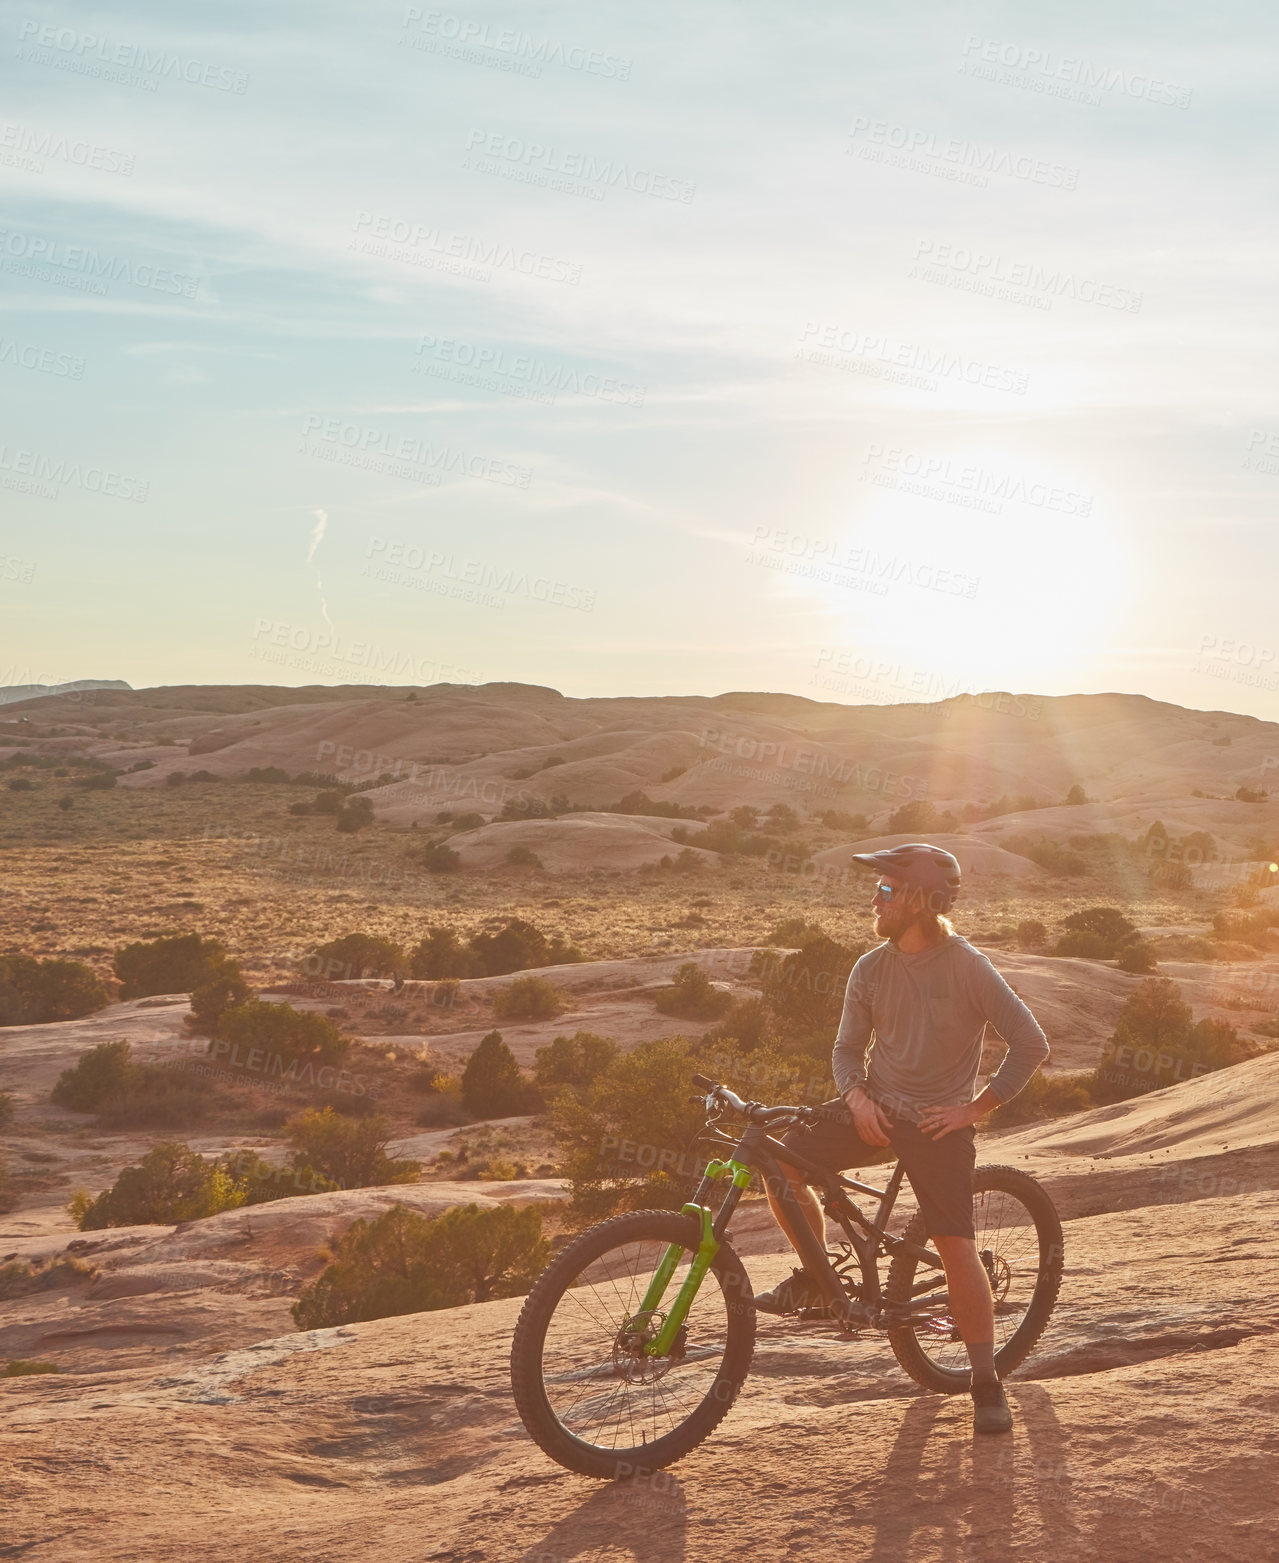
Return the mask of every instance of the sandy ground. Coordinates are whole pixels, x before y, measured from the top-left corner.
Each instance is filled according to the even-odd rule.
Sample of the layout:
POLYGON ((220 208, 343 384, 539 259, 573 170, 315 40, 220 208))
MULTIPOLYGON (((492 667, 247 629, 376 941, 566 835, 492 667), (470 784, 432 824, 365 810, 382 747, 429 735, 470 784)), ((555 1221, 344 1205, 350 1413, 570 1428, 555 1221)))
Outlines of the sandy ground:
MULTIPOLYGON (((900 1372, 878 1336, 845 1342, 826 1326, 762 1318, 754 1365, 739 1402, 717 1434, 670 1471, 602 1485, 561 1472, 528 1441, 510 1402, 505 1360, 519 1299, 300 1334, 290 1328, 288 1306, 326 1234, 386 1200, 556 1199, 555 1185, 428 1186, 297 1199, 181 1226, 85 1234, 74 1251, 99 1270, 89 1283, 5 1305, 0 1355, 55 1356, 68 1372, 0 1382, 0 1488, 6 1504, 5 1555, 50 1559, 189 1559, 195 1522, 202 1556, 224 1559, 430 1559, 437 1563, 719 1558, 735 1549, 778 1561, 813 1546, 868 1563, 1019 1560, 1269 1561, 1279 1548, 1279 1307, 1271 1280, 1279 1253, 1279 1058, 1266 1058, 1134 1101, 983 1142, 982 1157, 1033 1169, 1050 1187, 1065 1218, 1066 1272, 1059 1306, 1038 1351, 1008 1382, 1018 1424, 1011 1437, 973 1441, 966 1402, 923 1393, 900 1372)), ((751 1201, 734 1226, 756 1284, 771 1285, 790 1263, 762 1205, 751 1201)))

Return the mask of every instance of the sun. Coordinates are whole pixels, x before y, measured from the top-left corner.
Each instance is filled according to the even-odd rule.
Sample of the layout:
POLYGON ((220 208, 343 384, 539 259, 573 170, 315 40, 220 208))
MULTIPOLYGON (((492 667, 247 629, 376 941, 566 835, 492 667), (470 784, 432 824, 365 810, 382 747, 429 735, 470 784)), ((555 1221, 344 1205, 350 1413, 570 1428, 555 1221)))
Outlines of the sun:
POLYGON ((925 667, 960 669, 985 688, 1025 689, 1036 683, 1067 687, 1074 676, 1101 659, 1117 634, 1135 579, 1126 536, 1077 476, 1012 458, 1006 452, 970 449, 948 456, 866 463, 832 559, 842 567, 795 582, 798 590, 810 589, 841 624, 845 643, 862 640, 884 654, 912 658, 925 667))

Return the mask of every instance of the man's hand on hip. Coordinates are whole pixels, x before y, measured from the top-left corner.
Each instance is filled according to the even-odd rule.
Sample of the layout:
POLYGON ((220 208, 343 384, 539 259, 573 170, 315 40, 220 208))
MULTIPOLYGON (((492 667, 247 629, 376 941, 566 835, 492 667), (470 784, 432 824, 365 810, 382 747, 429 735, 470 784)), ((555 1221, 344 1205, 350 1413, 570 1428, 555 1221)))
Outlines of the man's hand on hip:
POLYGON ((919 1123, 921 1131, 935 1140, 939 1140, 954 1131, 975 1123, 982 1114, 975 1102, 953 1106, 929 1107, 923 1111, 919 1123))
POLYGON ((844 1099, 853 1117, 854 1125, 860 1138, 868 1144, 886 1147, 890 1145, 889 1132, 890 1126, 888 1118, 881 1107, 859 1086, 853 1086, 845 1095, 844 1099))

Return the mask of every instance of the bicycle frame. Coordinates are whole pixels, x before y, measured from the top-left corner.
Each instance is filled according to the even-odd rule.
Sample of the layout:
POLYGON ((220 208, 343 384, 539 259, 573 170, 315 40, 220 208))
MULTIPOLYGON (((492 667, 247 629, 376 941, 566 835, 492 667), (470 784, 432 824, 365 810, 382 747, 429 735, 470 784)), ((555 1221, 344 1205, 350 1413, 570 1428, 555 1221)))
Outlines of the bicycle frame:
MULTIPOLYGON (((695 1259, 657 1334, 643 1346, 647 1356, 669 1355, 744 1191, 757 1170, 785 1213, 806 1271, 817 1280, 837 1319, 847 1328, 886 1328, 937 1307, 941 1299, 886 1308, 879 1280, 878 1258, 902 1249, 945 1274, 937 1252, 888 1233, 887 1227, 905 1172, 899 1159, 883 1189, 822 1167, 768 1135, 762 1126, 750 1123, 736 1142, 728 1160, 712 1160, 692 1200, 681 1209, 699 1223, 701 1238, 695 1259), (827 1214, 841 1227, 862 1274, 861 1301, 850 1300, 822 1242, 814 1234, 780 1165, 782 1161, 806 1174, 821 1191, 820 1200, 827 1214), (850 1190, 879 1200, 875 1220, 868 1220, 847 1196, 850 1190), (705 1203, 714 1183, 730 1176, 731 1184, 717 1214, 705 1203)), ((684 1249, 671 1244, 655 1272, 636 1319, 651 1321, 684 1249)))

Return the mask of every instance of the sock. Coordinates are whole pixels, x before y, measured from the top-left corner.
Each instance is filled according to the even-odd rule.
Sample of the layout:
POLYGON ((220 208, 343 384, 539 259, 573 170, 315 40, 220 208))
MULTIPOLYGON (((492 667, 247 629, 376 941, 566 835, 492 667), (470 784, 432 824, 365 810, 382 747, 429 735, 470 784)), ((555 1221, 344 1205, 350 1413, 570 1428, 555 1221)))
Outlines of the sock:
POLYGON ((972 1379, 988 1381, 998 1379, 994 1363, 994 1345, 992 1340, 986 1342, 965 1342, 966 1349, 972 1368, 972 1379))

